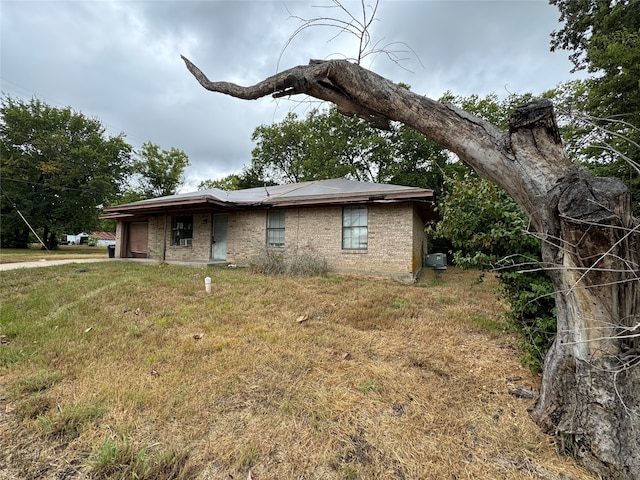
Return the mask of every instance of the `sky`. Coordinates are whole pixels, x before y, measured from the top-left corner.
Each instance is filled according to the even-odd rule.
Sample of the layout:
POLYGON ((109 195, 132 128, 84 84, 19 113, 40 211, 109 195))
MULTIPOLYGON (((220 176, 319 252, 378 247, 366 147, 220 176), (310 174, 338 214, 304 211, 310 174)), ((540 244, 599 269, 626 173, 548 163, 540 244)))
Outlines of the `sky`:
MULTIPOLYGON (((136 149, 149 140, 164 149, 176 148, 184 151, 190 160, 183 192, 196 190, 198 183, 239 172, 251 162, 252 134, 257 126, 281 121, 290 110, 304 117, 310 105, 294 99, 244 101, 204 90, 185 68, 181 54, 193 61, 212 80, 225 80, 248 86, 287 68, 308 63, 309 59, 355 58, 358 46, 356 38, 328 27, 306 28, 292 37, 304 20, 321 17, 347 18, 331 0, 294 1, 98 0, 0 0, 0 73, 2 94, 29 101, 33 96, 55 107, 69 107, 103 123, 109 136, 124 133, 126 140, 136 149)), ((561 28, 558 11, 545 0, 381 0, 371 31, 372 45, 393 51, 404 60, 398 64, 381 55, 366 57, 362 65, 393 81, 409 84, 414 92, 436 99, 448 91, 460 96, 532 92, 536 95, 574 78, 566 51, 549 52, 550 33, 561 28)), ((360 2, 348 0, 342 3, 359 19, 363 15, 360 2)))

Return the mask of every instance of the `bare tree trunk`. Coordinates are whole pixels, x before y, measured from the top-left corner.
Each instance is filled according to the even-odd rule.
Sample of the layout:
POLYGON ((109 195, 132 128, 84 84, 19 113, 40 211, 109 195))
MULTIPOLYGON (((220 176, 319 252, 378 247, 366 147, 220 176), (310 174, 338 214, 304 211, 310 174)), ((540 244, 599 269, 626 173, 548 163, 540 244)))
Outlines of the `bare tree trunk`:
POLYGON ((335 103, 342 114, 359 116, 379 128, 389 128, 389 121, 400 121, 446 147, 485 178, 503 187, 526 211, 543 242, 543 261, 554 284, 557 309, 558 335, 546 358, 540 395, 531 416, 545 431, 560 436, 564 450, 574 455, 592 470, 608 478, 633 479, 640 478, 640 294, 640 234, 638 220, 632 217, 629 193, 619 180, 595 178, 585 169, 573 164, 566 158, 550 101, 541 101, 519 108, 511 118, 509 131, 504 131, 455 107, 414 94, 371 72, 344 60, 317 61, 285 71, 250 87, 243 87, 225 82, 212 82, 194 65, 183 57, 188 69, 205 89, 244 99, 255 99, 269 95, 276 97, 303 94, 335 103))
POLYGON ((640 293, 638 275, 640 239, 637 222, 631 216, 630 195, 618 179, 596 178, 576 165, 558 185, 559 246, 545 246, 544 258, 551 266, 562 267, 549 272, 555 286, 558 328, 558 334, 545 360, 541 395, 532 412, 532 417, 545 431, 559 435, 561 448, 582 461, 584 465, 607 478, 640 479, 640 376, 639 325, 640 293))

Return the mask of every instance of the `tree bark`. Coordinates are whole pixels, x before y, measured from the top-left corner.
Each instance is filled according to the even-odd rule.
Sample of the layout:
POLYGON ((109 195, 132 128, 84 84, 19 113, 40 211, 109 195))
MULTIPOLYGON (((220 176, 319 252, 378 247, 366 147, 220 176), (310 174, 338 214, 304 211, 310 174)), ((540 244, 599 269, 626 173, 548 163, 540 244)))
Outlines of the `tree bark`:
POLYGON ((205 89, 244 99, 255 99, 270 95, 274 97, 303 94, 334 103, 342 114, 359 116, 379 128, 388 128, 390 121, 402 122, 447 148, 482 176, 504 188, 524 209, 542 240, 543 262, 554 284, 557 310, 558 335, 546 358, 540 395, 531 413, 534 420, 548 433, 557 435, 563 450, 573 455, 592 471, 612 479, 640 479, 640 254, 640 225, 631 213, 630 194, 618 179, 595 178, 585 169, 570 162, 565 155, 550 101, 543 100, 524 106, 514 112, 507 132, 452 105, 441 103, 399 87, 388 80, 345 60, 317 61, 282 72, 248 88, 225 82, 212 82, 192 63, 183 56, 186 66, 205 89))

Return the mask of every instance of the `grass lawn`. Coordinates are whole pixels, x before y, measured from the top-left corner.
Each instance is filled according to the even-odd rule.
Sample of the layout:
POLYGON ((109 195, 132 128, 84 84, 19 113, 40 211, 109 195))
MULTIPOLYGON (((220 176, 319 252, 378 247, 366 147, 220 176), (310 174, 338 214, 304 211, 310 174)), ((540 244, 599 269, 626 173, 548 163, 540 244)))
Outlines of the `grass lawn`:
POLYGON ((242 269, 210 269, 117 262, 0 272, 0 459, 0 479, 83 479, 88 478, 197 479, 592 479, 569 458, 557 456, 553 439, 541 433, 526 414, 533 401, 508 394, 508 381, 535 390, 540 380, 518 364, 517 340, 502 325, 503 306, 495 299, 495 279, 473 284, 477 274, 452 268, 442 273, 427 271, 414 286, 389 280, 346 276, 299 278, 254 275, 242 269), (213 293, 205 294, 204 276, 213 278, 213 293))

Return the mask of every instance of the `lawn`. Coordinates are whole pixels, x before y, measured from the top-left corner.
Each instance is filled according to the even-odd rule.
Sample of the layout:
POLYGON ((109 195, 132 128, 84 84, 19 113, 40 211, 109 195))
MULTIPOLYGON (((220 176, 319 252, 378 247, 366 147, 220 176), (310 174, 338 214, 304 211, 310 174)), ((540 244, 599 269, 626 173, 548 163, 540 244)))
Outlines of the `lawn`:
POLYGON ((569 458, 557 455, 553 439, 541 433, 526 414, 533 401, 508 394, 510 383, 537 390, 539 379, 519 365, 517 341, 504 327, 502 305, 495 299, 496 280, 474 281, 478 274, 451 268, 444 272, 427 271, 413 286, 383 279, 346 276, 299 278, 254 275, 243 269, 209 269, 121 262, 108 262, 0 272, 0 458, 0 479, 168 478, 229 479, 454 479, 471 478, 512 479, 592 479, 569 458), (213 293, 204 292, 204 275, 213 277, 213 293))

